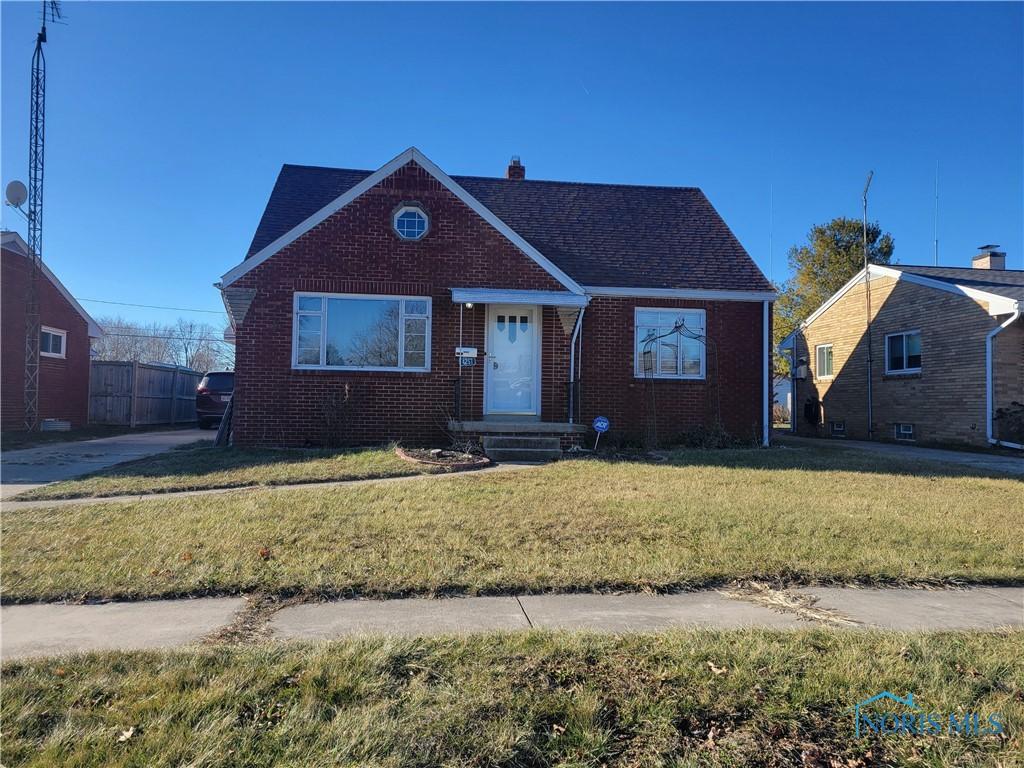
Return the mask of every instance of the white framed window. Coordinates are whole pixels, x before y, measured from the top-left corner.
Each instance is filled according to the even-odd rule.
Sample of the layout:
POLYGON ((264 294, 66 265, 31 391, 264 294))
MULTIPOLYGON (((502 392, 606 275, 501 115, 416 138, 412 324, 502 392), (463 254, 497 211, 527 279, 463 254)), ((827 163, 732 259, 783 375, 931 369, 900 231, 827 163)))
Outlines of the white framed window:
POLYGON ((635 378, 688 379, 703 379, 705 375, 706 356, 705 351, 705 311, 701 309, 635 308, 635 378))
POLYGON ((407 240, 418 240, 423 238, 429 230, 429 220, 423 209, 417 206, 403 206, 396 211, 393 217, 393 228, 400 238, 407 240))
POLYGON ((901 441, 915 441, 915 428, 913 423, 894 423, 894 439, 901 441))
POLYGON ((833 437, 846 437, 846 428, 845 421, 829 421, 830 431, 830 435, 833 437))
POLYGON ((293 368, 302 369, 394 371, 426 372, 430 370, 431 302, 430 297, 417 297, 363 294, 325 294, 304 292, 294 294, 293 315, 293 368))
POLYGON ((815 374, 817 379, 830 379, 834 377, 833 362, 833 344, 824 344, 815 346, 815 374))
POLYGON ((885 339, 886 361, 886 374, 916 373, 921 371, 922 349, 920 331, 915 330, 886 335, 885 339))
POLYGON ((43 326, 40 333, 40 354, 45 357, 66 358, 66 338, 67 332, 64 330, 43 326))

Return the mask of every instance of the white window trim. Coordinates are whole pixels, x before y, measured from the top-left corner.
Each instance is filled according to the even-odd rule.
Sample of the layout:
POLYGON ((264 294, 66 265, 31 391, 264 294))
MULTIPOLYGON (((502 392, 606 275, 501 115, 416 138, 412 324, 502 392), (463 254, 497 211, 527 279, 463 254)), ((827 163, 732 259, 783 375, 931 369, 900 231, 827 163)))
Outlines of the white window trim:
MULTIPOLYGON (((921 366, 914 368, 890 369, 889 340, 892 337, 900 336, 904 337, 903 357, 905 364, 907 359, 906 342, 905 337, 913 334, 921 335, 920 330, 908 330, 885 335, 884 344, 885 366, 885 374, 891 376, 920 374, 922 370, 921 366)), ((922 344, 922 359, 923 357, 923 342, 922 344)))
POLYGON ((55 328, 41 325, 40 332, 45 332, 56 336, 60 336, 62 340, 61 347, 61 353, 57 354, 49 352, 43 352, 40 347, 40 356, 61 359, 66 359, 67 333, 65 330, 55 328))
POLYGON ((661 374, 655 371, 651 378, 665 380, 706 380, 706 337, 707 333, 706 320, 706 310, 698 308, 686 307, 634 307, 634 342, 632 352, 634 363, 634 378, 639 379, 648 378, 643 370, 637 348, 639 340, 639 326, 638 317, 641 312, 675 312, 698 313, 702 316, 702 325, 705 337, 700 343, 701 352, 700 359, 701 368, 699 374, 661 374))
POLYGON ((408 242, 416 242, 420 241, 426 237, 430 230, 430 218, 424 209, 418 205, 406 205, 399 208, 392 216, 392 227, 395 234, 400 240, 408 242), (419 213, 423 218, 425 222, 424 232, 417 237, 407 237, 400 232, 397 225, 398 219, 403 212, 413 211, 419 213))
POLYGON ((834 343, 815 345, 815 380, 824 381, 829 381, 833 380, 835 375, 834 372, 835 365, 834 354, 834 343), (819 372, 820 370, 818 354, 818 350, 825 348, 830 348, 833 352, 833 358, 832 363, 833 371, 831 374, 823 375, 819 372))
MULTIPOLYGON (((369 372, 429 373, 431 369, 431 347, 432 301, 430 297, 423 296, 401 295, 305 292, 304 292, 293 293, 292 334, 292 369, 297 370, 308 370, 369 372), (346 299, 414 301, 424 301, 427 305, 424 367, 386 366, 335 366, 323 364, 299 364, 298 359, 298 328, 299 302, 300 298, 321 298, 323 302, 320 313, 302 310, 302 314, 321 316, 320 346, 320 361, 326 361, 327 330, 326 326, 327 310, 327 300, 332 299, 346 299)), ((400 309, 398 347, 400 355, 404 356, 405 322, 406 317, 423 319, 424 315, 413 314, 408 316, 400 309)))
POLYGON ((904 422, 902 423, 894 423, 894 440, 904 442, 916 442, 916 425, 912 423, 904 422), (908 425, 912 427, 911 437, 904 437, 900 429, 902 425, 908 425))

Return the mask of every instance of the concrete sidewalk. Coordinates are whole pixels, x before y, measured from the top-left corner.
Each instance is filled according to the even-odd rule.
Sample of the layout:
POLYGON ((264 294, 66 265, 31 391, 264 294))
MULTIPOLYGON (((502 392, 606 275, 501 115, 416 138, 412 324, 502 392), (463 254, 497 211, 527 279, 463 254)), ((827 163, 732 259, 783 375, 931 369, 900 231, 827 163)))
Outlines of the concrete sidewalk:
POLYGON ((212 440, 213 432, 196 429, 169 430, 138 432, 90 440, 48 444, 26 449, 4 452, 0 458, 0 498, 4 499, 47 483, 69 479, 117 464, 164 452, 200 440, 212 440))
MULTIPOLYGON (((281 608, 264 625, 277 640, 321 640, 362 635, 427 635, 525 629, 586 630, 617 633, 657 631, 676 628, 730 628, 757 627, 781 630, 833 626, 921 631, 959 629, 990 630, 1000 628, 1024 629, 1024 587, 981 587, 963 590, 875 589, 809 587, 783 591, 786 600, 776 601, 710 591, 661 595, 635 594, 583 594, 381 600, 356 599, 302 604, 281 608), (814 610, 791 607, 803 603, 814 610)), ((249 604, 246 598, 204 598, 196 599, 86 605, 39 604, 6 606, 0 610, 3 660, 92 650, 161 648, 193 644, 233 623, 249 604)))
POLYGON ((1018 456, 991 453, 949 450, 888 443, 855 440, 800 437, 787 433, 775 434, 773 439, 781 444, 802 447, 814 447, 824 445, 837 448, 865 451, 881 455, 904 459, 930 461, 957 465, 989 473, 993 472, 1024 476, 1024 455, 1018 456))

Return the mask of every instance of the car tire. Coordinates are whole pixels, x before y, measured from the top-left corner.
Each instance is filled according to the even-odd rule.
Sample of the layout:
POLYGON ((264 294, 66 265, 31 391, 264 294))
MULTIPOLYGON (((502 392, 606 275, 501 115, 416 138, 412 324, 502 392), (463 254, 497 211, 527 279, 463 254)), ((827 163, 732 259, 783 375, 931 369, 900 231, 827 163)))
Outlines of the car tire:
POLYGON ((208 430, 214 428, 214 424, 213 420, 206 418, 198 419, 198 425, 200 429, 204 430, 208 430))

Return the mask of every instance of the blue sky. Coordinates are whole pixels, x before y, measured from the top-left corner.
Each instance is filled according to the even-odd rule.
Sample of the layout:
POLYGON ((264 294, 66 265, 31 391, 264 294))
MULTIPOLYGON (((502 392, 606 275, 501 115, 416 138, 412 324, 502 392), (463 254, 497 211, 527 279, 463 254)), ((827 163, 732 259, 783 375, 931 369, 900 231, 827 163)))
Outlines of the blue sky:
MULTIPOLYGON (((839 215, 859 216, 864 176, 872 168, 871 216, 896 237, 896 258, 905 263, 932 263, 935 162, 940 173, 940 262, 966 266, 977 244, 1003 244, 1013 268, 1024 268, 1024 8, 1015 4, 494 4, 299 4, 201 3, 70 3, 67 26, 51 27, 49 42, 44 256, 77 297, 221 310, 212 282, 242 258, 282 162, 374 168, 414 144, 451 174, 501 175, 511 154, 521 155, 531 178, 701 186, 766 274, 785 278, 785 251, 817 223, 839 215), (774 190, 774 226, 770 227, 770 189, 774 190)), ((29 69, 39 4, 2 2, 2 182, 26 176, 29 69)), ((119 314, 139 320, 170 320, 181 314, 83 303, 95 315, 119 314)), ((5 208, 3 225, 24 232, 23 221, 5 208)))

